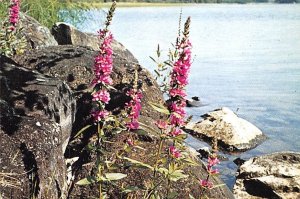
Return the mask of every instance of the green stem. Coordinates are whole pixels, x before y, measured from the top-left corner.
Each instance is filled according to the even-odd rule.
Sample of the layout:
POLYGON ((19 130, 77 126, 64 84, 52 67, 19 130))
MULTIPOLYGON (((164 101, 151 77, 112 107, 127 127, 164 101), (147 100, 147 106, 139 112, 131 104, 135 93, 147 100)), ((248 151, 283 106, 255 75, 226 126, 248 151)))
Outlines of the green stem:
MULTIPOLYGON (((99 183, 99 199, 100 199, 104 198, 102 196, 102 184, 100 180, 99 183)), ((101 169, 101 165, 99 165, 98 168, 98 177, 100 178, 102 174, 101 169)))
MULTIPOLYGON (((203 196, 206 189, 204 188, 202 188, 202 191, 201 191, 199 199, 202 199, 202 195, 203 196)), ((210 174, 208 174, 206 180, 207 182, 209 180, 210 174)))
POLYGON ((169 197, 170 189, 171 182, 169 178, 167 184, 167 199, 169 197))
MULTIPOLYGON (((101 147, 102 138, 101 138, 102 136, 101 135, 102 125, 99 121, 98 125, 98 129, 97 127, 98 132, 97 137, 98 137, 97 148, 97 156, 98 172, 98 178, 100 179, 102 174, 102 170, 100 162, 100 154, 98 149, 101 147)), ((102 184, 100 180, 99 183, 99 199, 100 199, 104 198, 102 196, 102 184)))
POLYGON ((154 177, 156 177, 156 173, 158 165, 159 157, 160 156, 163 144, 163 139, 161 138, 160 140, 158 152, 156 156, 156 160, 154 168, 154 177))
POLYGON ((150 197, 155 189, 165 180, 162 180, 154 186, 149 192, 147 196, 146 195, 145 199, 151 198, 150 197))

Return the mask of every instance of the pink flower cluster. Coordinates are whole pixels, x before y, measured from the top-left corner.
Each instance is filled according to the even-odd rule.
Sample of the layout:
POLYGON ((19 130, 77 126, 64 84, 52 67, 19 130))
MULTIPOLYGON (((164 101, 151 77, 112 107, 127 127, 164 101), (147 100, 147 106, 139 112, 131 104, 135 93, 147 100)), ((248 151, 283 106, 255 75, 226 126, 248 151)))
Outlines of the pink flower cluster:
POLYGON ((97 92, 96 91, 93 95, 93 99, 91 100, 96 101, 100 101, 106 104, 110 101, 110 95, 108 91, 106 90, 101 90, 97 92))
POLYGON ((176 101, 171 103, 169 106, 170 112, 171 110, 170 119, 170 124, 173 125, 178 126, 182 126, 184 123, 184 118, 186 114, 185 108, 186 104, 186 102, 185 101, 181 99, 177 99, 176 101))
POLYGON ((174 128, 170 133, 169 131, 169 136, 174 137, 178 136, 184 133, 183 132, 182 130, 178 128, 174 128))
POLYGON ((164 130, 162 129, 167 129, 168 125, 166 121, 160 120, 159 120, 155 122, 156 125, 159 129, 164 130))
POLYGON ((103 120, 105 120, 105 119, 109 114, 109 112, 105 110, 96 110, 98 111, 94 111, 91 113, 93 117, 95 122, 99 122, 103 120))
POLYGON ((208 157, 208 161, 207 170, 209 173, 210 174, 217 174, 219 173, 218 169, 213 169, 213 165, 214 166, 220 163, 220 162, 217 157, 208 157))
POLYGON ((130 89, 126 94, 126 95, 131 97, 131 98, 130 102, 126 103, 126 109, 129 110, 129 116, 130 120, 126 125, 129 131, 130 130, 134 130, 139 128, 138 118, 142 107, 141 104, 142 95, 141 91, 140 91, 136 89, 130 89))
POLYGON ((134 141, 130 138, 129 137, 126 141, 126 142, 128 145, 129 146, 134 146, 134 141))
POLYGON ((213 183, 207 180, 200 180, 200 185, 201 187, 210 189, 213 188, 213 183))
POLYGON ((11 0, 11 6, 9 10, 9 21, 12 25, 11 30, 14 30, 19 19, 20 5, 20 4, 19 0, 11 0))
POLYGON ((113 38, 112 34, 106 30, 100 30, 99 33, 99 37, 102 43, 101 42, 99 54, 95 57, 93 70, 95 75, 94 79, 92 80, 92 84, 94 87, 94 92, 92 95, 93 99, 92 100, 99 103, 98 105, 100 109, 93 112, 92 111, 92 115, 95 121, 98 122, 104 120, 109 114, 110 113, 103 108, 106 103, 107 105, 110 100, 110 95, 108 91, 106 86, 112 84, 112 80, 110 76, 113 66, 112 61, 112 55, 113 53, 111 45, 113 38))
POLYGON ((100 30, 99 33, 99 38, 103 40, 101 45, 100 47, 100 51, 99 55, 95 57, 94 64, 94 71, 95 77, 92 81, 92 85, 95 86, 98 84, 105 85, 111 85, 113 82, 110 76, 113 67, 112 62, 112 56, 113 52, 111 44, 113 39, 113 37, 111 33, 104 30, 100 30))
POLYGON ((185 110, 184 109, 186 105, 186 95, 185 88, 188 83, 188 75, 190 70, 191 64, 191 44, 188 39, 183 41, 186 41, 177 46, 177 48, 179 55, 179 59, 174 63, 173 70, 171 74, 170 88, 169 93, 172 102, 169 107, 169 108, 171 112, 170 117, 170 121, 171 125, 180 126, 184 125, 184 118, 186 114, 185 110))
POLYGON ((208 176, 206 180, 200 180, 200 185, 201 187, 210 189, 213 188, 213 183, 208 180, 210 175, 217 174, 220 172, 216 169, 213 169, 213 165, 214 166, 220 163, 220 162, 216 156, 216 154, 213 155, 208 158, 208 164, 206 168, 207 172, 208 172, 208 176))
POLYGON ((174 146, 170 146, 169 149, 170 155, 175 158, 177 158, 181 157, 181 154, 179 150, 174 146))

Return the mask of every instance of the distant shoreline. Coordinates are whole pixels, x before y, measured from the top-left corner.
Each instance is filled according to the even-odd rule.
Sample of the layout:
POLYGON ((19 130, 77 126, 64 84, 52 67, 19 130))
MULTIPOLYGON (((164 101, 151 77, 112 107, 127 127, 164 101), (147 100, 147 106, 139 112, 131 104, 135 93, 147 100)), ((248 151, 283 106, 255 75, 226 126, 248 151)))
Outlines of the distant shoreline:
MULTIPOLYGON (((238 5, 251 4, 267 4, 265 5, 272 4, 288 4, 288 3, 265 2, 251 2, 241 3, 235 2, 231 3, 227 2, 219 3, 181 3, 163 2, 165 3, 157 2, 132 2, 117 2, 117 7, 174 7, 183 6, 181 7, 188 6, 208 5, 217 4, 223 5, 226 4, 234 4, 238 5)), ((103 2, 91 2, 93 3, 85 2, 74 2, 73 4, 83 5, 84 7, 91 8, 106 8, 111 6, 111 2, 101 3, 103 2)), ((289 4, 293 4, 294 3, 289 3, 289 4)))

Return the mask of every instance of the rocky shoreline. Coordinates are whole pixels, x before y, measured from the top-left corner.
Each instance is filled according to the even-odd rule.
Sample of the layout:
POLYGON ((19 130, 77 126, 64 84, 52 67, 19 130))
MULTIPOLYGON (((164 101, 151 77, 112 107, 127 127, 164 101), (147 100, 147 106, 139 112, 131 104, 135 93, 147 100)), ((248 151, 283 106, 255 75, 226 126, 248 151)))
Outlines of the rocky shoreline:
MULTIPOLYGON (((24 33, 30 48, 22 55, 16 56, 11 59, 3 56, 0 57, 0 118, 1 122, 0 139, 0 198, 84 198, 97 197, 97 186, 78 186, 74 183, 83 178, 88 174, 94 172, 90 164, 91 154, 86 150, 89 140, 93 139, 91 132, 80 138, 74 138, 75 134, 83 127, 91 122, 89 116, 91 108, 90 85, 92 74, 93 59, 97 52, 97 36, 80 32, 70 25, 63 23, 56 23, 51 31, 32 18, 21 14, 21 24, 25 25, 24 33)), ((221 186, 207 192, 208 198, 287 198, 300 197, 300 175, 299 154, 285 152, 249 160, 240 166, 237 176, 237 182, 234 188, 234 194, 225 186, 221 186), (260 172, 248 168, 260 168, 260 172), (263 161, 268 158, 268 165, 263 161), (274 185, 274 181, 281 182, 274 185)), ((114 41, 113 48, 114 70, 112 75, 115 89, 111 94, 112 99, 108 107, 113 113, 118 114, 128 100, 124 92, 132 80, 135 69, 137 68, 142 86, 143 97, 140 122, 155 128, 154 121, 164 116, 152 109, 148 102, 164 102, 163 96, 156 82, 149 72, 141 66, 133 55, 119 42, 114 41)), ((186 131, 205 140, 217 139, 225 151, 244 151, 254 147, 266 138, 261 131, 252 125, 238 117, 230 110, 223 108, 202 116, 204 120, 188 126, 186 131), (243 136, 247 130, 247 137, 243 136)), ((148 160, 158 141, 156 137, 149 132, 145 135, 137 135, 136 138, 147 152, 143 151, 136 151, 131 154, 132 158, 143 160, 148 160)), ((181 188, 181 194, 176 198, 188 198, 189 193, 197 194, 200 190, 198 185, 186 179, 178 183, 181 188)), ((192 173, 198 178, 202 178, 208 175, 204 165, 192 151, 191 156, 202 164, 201 166, 188 168, 188 172, 192 173)), ((138 183, 140 179, 149 177, 148 173, 141 169, 129 168, 129 172, 134 173, 133 177, 126 179, 126 183, 138 183)), ((126 132, 113 138, 110 152, 124 143, 126 132)), ((107 188, 111 198, 122 198, 117 189, 107 188)), ((224 184, 218 177, 213 177, 212 181, 216 184, 224 184)))

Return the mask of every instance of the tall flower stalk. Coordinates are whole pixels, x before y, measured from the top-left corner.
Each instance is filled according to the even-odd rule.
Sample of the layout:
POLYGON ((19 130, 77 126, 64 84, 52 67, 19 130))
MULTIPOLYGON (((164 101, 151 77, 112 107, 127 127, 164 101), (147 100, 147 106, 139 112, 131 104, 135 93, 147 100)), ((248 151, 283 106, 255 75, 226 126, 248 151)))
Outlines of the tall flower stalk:
MULTIPOLYGON (((170 75, 169 94, 169 100, 168 108, 170 112, 169 118, 169 122, 171 129, 168 135, 173 142, 173 145, 169 146, 169 151, 170 159, 168 164, 170 169, 170 165, 177 165, 182 157, 181 149, 184 149, 183 144, 184 138, 176 139, 183 134, 181 128, 185 123, 185 119, 186 113, 185 109, 186 105, 186 93, 185 88, 188 83, 188 75, 190 70, 191 64, 191 44, 189 40, 190 17, 188 17, 185 23, 182 38, 180 32, 180 25, 179 28, 179 34, 176 40, 175 52, 175 56, 177 56, 172 64, 172 70, 170 75), (175 144, 178 143, 178 146, 175 144)), ((167 198, 170 191, 171 181, 172 180, 168 179, 167 184, 167 198)))
MULTIPOLYGON (((185 123, 186 92, 185 90, 188 83, 188 76, 191 65, 191 45, 189 38, 190 17, 189 16, 185 23, 184 30, 182 34, 179 26, 179 35, 176 40, 175 50, 173 53, 170 49, 169 56, 169 60, 162 63, 153 59, 158 65, 158 69, 156 72, 159 77, 163 77, 164 82, 162 87, 164 92, 166 90, 169 96, 167 109, 163 106, 153 103, 151 104, 154 109, 160 112, 168 115, 168 119, 164 121, 159 119, 156 123, 156 125, 160 130, 160 137, 158 149, 155 157, 154 172, 153 178, 155 179, 158 172, 165 176, 167 185, 166 194, 168 198, 171 190, 171 182, 176 181, 179 179, 188 177, 184 173, 183 169, 187 164, 196 165, 186 154, 186 148, 183 143, 185 138, 186 137, 181 129, 185 123), (166 75, 165 77, 159 72, 167 71, 167 65, 171 69, 169 75, 170 79, 169 83, 166 83, 166 75), (165 148, 163 145, 171 141, 171 145, 165 148), (166 161, 161 157, 163 153, 166 158, 166 161), (163 168, 159 164, 163 163, 165 162, 163 168), (166 151, 161 150, 167 148, 166 151)), ((158 59, 160 55, 159 47, 157 51, 158 59)))
MULTIPOLYGON (((112 33, 108 29, 111 23, 116 6, 114 1, 108 13, 107 18, 105 24, 105 28, 99 31, 99 39, 100 43, 98 55, 94 58, 94 65, 93 69, 94 73, 94 78, 92 81, 93 91, 92 93, 93 101, 96 102, 96 109, 91 114, 94 120, 97 124, 98 136, 97 148, 101 148, 102 143, 105 136, 103 129, 105 122, 110 114, 106 109, 106 104, 108 104, 110 100, 109 87, 114 82, 110 76, 112 72, 113 66, 113 61, 112 57, 113 53, 112 46, 113 37, 112 33)), ((97 176, 99 180, 99 198, 101 199, 103 198, 102 187, 102 183, 100 179, 104 177, 104 166, 101 165, 100 157, 101 155, 98 149, 97 152, 97 176)))
POLYGON ((188 75, 190 70, 191 64, 191 44, 189 38, 190 16, 185 23, 185 25, 182 39, 177 43, 176 47, 176 51, 178 54, 178 58, 173 65, 173 69, 170 76, 171 76, 169 93, 170 99, 169 109, 171 113, 170 116, 170 124, 177 128, 184 126, 184 120, 186 113, 184 109, 186 105, 186 93, 185 88, 188 83, 188 75))
POLYGON ((111 23, 114 12, 115 11, 116 3, 114 2, 111 7, 108 14, 106 19, 105 28, 99 31, 99 37, 98 35, 100 41, 99 54, 95 57, 93 70, 95 75, 92 81, 93 89, 92 95, 93 97, 93 101, 97 102, 97 109, 91 113, 93 117, 95 122, 99 123, 103 123, 109 114, 107 110, 106 111, 105 106, 110 100, 110 95, 108 91, 109 86, 112 85, 113 81, 110 76, 112 72, 113 66, 113 61, 112 57, 113 53, 112 47, 111 45, 113 40, 113 36, 111 32, 110 32, 108 28, 111 23))
POLYGON ((10 57, 16 54, 22 54, 24 51, 27 45, 25 37, 21 33, 22 29, 18 24, 19 20, 20 8, 20 0, 11 0, 10 5, 8 9, 8 18, 1 23, 0 26, 0 54, 10 57))
POLYGON ((135 72, 135 76, 133 84, 133 88, 128 91, 127 91, 126 95, 130 97, 131 98, 129 102, 127 104, 126 102, 126 107, 125 107, 128 112, 128 117, 129 121, 127 123, 126 121, 126 126, 129 131, 138 129, 139 127, 138 119, 142 108, 141 103, 142 97, 142 93, 140 87, 139 89, 138 80, 138 74, 136 69, 135 72))
POLYGON ((208 174, 206 178, 207 179, 201 179, 199 180, 200 186, 202 189, 200 193, 199 199, 201 199, 204 195, 206 190, 214 188, 215 185, 210 181, 210 177, 219 173, 218 169, 213 168, 218 164, 220 163, 219 159, 217 158, 217 154, 218 148, 217 141, 218 140, 214 139, 212 145, 212 153, 209 155, 206 167, 206 170, 208 174))
POLYGON ((13 30, 15 29, 17 24, 19 20, 20 5, 20 1, 18 0, 11 0, 11 5, 9 11, 9 21, 11 25, 10 29, 13 30))

